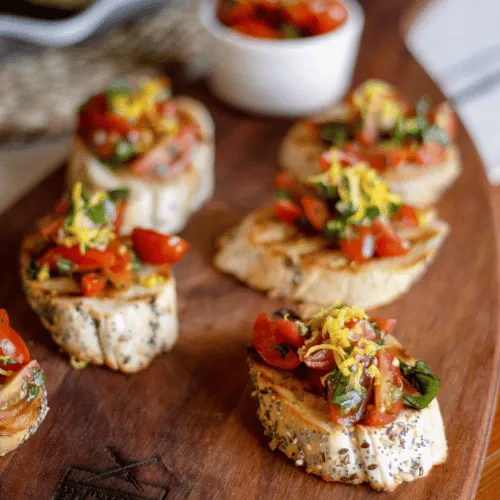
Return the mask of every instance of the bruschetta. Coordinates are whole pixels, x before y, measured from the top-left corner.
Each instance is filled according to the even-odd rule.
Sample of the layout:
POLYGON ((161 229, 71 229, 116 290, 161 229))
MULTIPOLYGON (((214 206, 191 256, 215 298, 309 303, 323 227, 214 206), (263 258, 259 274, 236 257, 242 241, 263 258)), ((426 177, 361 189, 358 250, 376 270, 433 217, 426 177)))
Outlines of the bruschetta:
POLYGON ((258 415, 267 436, 271 438, 270 447, 281 451, 309 473, 315 474, 327 481, 337 481, 354 484, 369 483, 374 489, 392 491, 400 484, 425 477, 435 465, 443 463, 447 457, 447 446, 443 422, 436 397, 441 384, 425 363, 411 358, 390 333, 395 324, 395 320, 369 318, 361 308, 337 305, 303 321, 288 311, 279 311, 279 317, 269 318, 264 312, 256 319, 253 331, 253 346, 249 353, 250 372, 258 402, 258 415))
POLYGON ((376 168, 394 192, 400 194, 405 203, 421 208, 435 204, 446 190, 452 185, 460 173, 461 169, 459 152, 455 143, 456 127, 454 114, 449 104, 443 103, 431 109, 429 101, 423 97, 414 107, 392 86, 382 81, 369 80, 358 88, 342 103, 313 118, 299 122, 293 126, 285 138, 280 151, 279 160, 282 168, 300 178, 319 174, 326 159, 322 156, 332 147, 340 148, 348 157, 366 161, 376 168))
POLYGON ((246 217, 241 224, 221 237, 215 263, 219 270, 231 274, 256 289, 268 291, 273 298, 283 298, 301 303, 303 312, 326 307, 337 299, 371 309, 389 302, 404 293, 422 275, 436 254, 448 232, 448 225, 437 218, 433 211, 421 211, 402 203, 399 196, 391 192, 375 170, 362 162, 347 167, 334 150, 330 170, 301 183, 289 174, 278 174, 276 182, 277 187, 275 205, 257 210, 246 217))
POLYGON ((123 234, 129 234, 133 228, 138 226, 174 234, 183 229, 192 213, 197 210, 212 196, 214 187, 214 124, 209 112, 200 102, 187 97, 172 97, 169 82, 164 78, 144 82, 135 89, 123 84, 114 86, 91 98, 79 111, 78 127, 69 161, 68 178, 70 188, 77 182, 81 182, 91 190, 111 190, 127 188, 130 192, 128 207, 125 212, 122 227, 123 234))
POLYGON ((47 402, 47 394, 45 386, 45 375, 36 360, 31 360, 27 346, 10 324, 8 315, 5 309, 0 309, 0 456, 4 456, 15 449, 35 433, 44 420, 49 408, 47 402))
POLYGON ((175 281, 169 266, 184 255, 189 245, 179 237, 167 235, 148 229, 134 227, 130 237, 118 237, 122 215, 126 208, 126 191, 96 192, 88 196, 77 182, 69 199, 59 204, 53 213, 41 220, 36 231, 24 240, 21 252, 21 273, 27 300, 55 341, 71 358, 73 366, 84 366, 91 363, 130 373, 136 372, 148 366, 156 355, 171 349, 177 339, 178 329, 175 281))

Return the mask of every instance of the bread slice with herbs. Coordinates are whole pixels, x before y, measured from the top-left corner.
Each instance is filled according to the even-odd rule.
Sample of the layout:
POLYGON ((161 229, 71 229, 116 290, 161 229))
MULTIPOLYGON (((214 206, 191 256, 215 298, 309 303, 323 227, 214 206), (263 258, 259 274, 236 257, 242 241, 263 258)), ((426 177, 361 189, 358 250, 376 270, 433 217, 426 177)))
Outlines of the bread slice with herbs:
MULTIPOLYGON (((70 189, 78 182, 84 183, 91 191, 106 190, 128 189, 130 194, 121 230, 122 234, 129 234, 134 227, 144 227, 167 233, 177 233, 185 227, 190 216, 212 197, 215 183, 214 164, 214 122, 207 109, 199 102, 188 97, 180 97, 173 100, 184 114, 189 116, 199 127, 201 138, 195 146, 189 164, 179 172, 164 179, 142 178, 127 170, 115 169, 111 168, 93 154, 89 148, 79 136, 75 136, 69 161, 67 178, 70 189)), ((154 151, 145 154, 155 155, 154 151)))
MULTIPOLYGON (((433 466, 444 463, 447 457, 447 447, 442 417, 436 399, 424 410, 404 408, 394 422, 382 427, 374 427, 358 424, 350 426, 335 425, 330 419, 325 397, 309 391, 306 384, 292 374, 267 365, 253 356, 249 356, 250 373, 258 403, 258 416, 267 436, 271 438, 270 447, 281 451, 297 465, 327 481, 338 481, 353 484, 369 483, 374 489, 392 491, 400 484, 428 476, 433 466)), ((409 363, 414 362, 401 351, 399 344, 395 343, 395 351, 409 363)))
POLYGON ((347 306, 339 303, 304 319, 287 310, 279 310, 272 318, 261 312, 253 326, 252 347, 249 351, 248 362, 258 404, 258 415, 266 434, 271 438, 270 447, 282 451, 298 465, 328 481, 337 481, 355 484, 367 482, 375 489, 391 491, 402 483, 425 477, 434 466, 447 460, 447 447, 443 422, 436 398, 440 389, 440 381, 426 364, 409 356, 391 334, 397 320, 385 318, 371 318, 358 306, 347 306))
MULTIPOLYGON (((389 185, 390 189, 401 196, 404 203, 420 208, 425 208, 435 204, 455 181, 461 173, 460 153, 452 137, 441 139, 446 129, 455 127, 453 113, 449 105, 445 103, 439 106, 439 118, 431 131, 428 123, 424 132, 420 129, 416 132, 429 134, 437 130, 435 134, 439 140, 444 140, 443 153, 442 157, 425 165, 421 165, 410 158, 402 160, 397 166, 385 168, 379 173, 389 185)), ((363 99, 353 97, 351 101, 337 104, 324 112, 309 119, 298 122, 292 126, 282 143, 279 154, 279 163, 284 170, 303 180, 321 173, 321 168, 318 160, 322 154, 330 148, 333 137, 323 138, 315 128, 330 124, 341 127, 352 119, 353 108, 359 112, 363 104, 366 108, 366 93, 374 98, 384 95, 377 101, 382 104, 389 94, 397 92, 391 85, 375 80, 369 80, 353 92, 365 95, 363 99), (358 102, 357 107, 352 101, 358 102)), ((389 134, 404 122, 405 117, 401 109, 398 115, 396 101, 390 101, 395 105, 387 106, 386 116, 379 110, 379 126, 384 134, 389 134)), ((417 120, 425 120, 423 115, 407 118, 408 126, 414 127, 417 120)), ((333 144, 342 149, 344 141, 340 140, 333 144)), ((363 109, 361 116, 367 113, 369 109, 363 109)), ((400 108, 408 108, 407 104, 401 104, 400 108)), ((358 118, 359 125, 364 123, 358 118)))
POLYGON ((71 358, 73 367, 83 367, 88 364, 105 365, 112 369, 128 373, 135 373, 147 367, 157 355, 171 350, 178 337, 178 327, 175 279, 168 267, 144 266, 136 272, 133 284, 126 290, 107 290, 96 297, 83 297, 78 280, 65 276, 60 276, 41 281, 33 273, 32 249, 38 239, 37 235, 31 235, 24 240, 21 252, 21 275, 24 291, 29 304, 38 315, 43 325, 50 333, 54 342, 71 358))
POLYGON ((268 292, 272 298, 282 298, 302 304, 304 311, 310 312, 330 305, 338 299, 346 303, 355 303, 364 308, 374 308, 390 302, 408 290, 422 275, 433 260, 449 231, 447 224, 429 213, 426 223, 421 227, 406 230, 398 234, 413 245, 406 255, 398 257, 377 257, 360 264, 349 260, 340 250, 332 249, 324 237, 304 235, 296 226, 275 219, 272 206, 251 213, 235 228, 224 234, 219 240, 219 250, 215 257, 215 265, 221 271, 232 275, 254 288, 268 292))

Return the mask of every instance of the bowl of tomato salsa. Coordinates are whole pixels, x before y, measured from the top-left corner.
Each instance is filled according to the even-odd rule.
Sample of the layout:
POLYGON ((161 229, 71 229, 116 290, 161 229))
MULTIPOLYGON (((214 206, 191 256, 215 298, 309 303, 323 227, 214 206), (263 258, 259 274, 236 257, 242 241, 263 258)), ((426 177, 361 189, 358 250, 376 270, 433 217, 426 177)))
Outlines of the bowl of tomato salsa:
POLYGON ((295 116, 312 113, 322 109, 343 97, 350 85, 364 23, 364 14, 356 0, 217 0, 205 0, 199 7, 199 18, 207 34, 207 51, 210 61, 209 87, 216 96, 227 103, 246 111, 285 116, 295 116))

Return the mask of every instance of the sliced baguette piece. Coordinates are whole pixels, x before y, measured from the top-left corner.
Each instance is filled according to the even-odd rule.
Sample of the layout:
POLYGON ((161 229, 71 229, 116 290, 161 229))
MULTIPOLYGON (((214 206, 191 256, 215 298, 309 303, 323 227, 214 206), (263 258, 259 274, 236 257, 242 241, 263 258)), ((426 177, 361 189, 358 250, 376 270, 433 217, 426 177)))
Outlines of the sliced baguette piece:
POLYGON ((14 450, 35 433, 49 411, 46 389, 42 379, 43 373, 37 361, 33 360, 18 373, 6 382, 4 386, 0 387, 0 457, 14 450), (38 387, 35 398, 29 387, 38 387))
POLYGON ((350 263, 341 251, 328 249, 325 238, 304 236, 294 226, 275 220, 271 206, 251 213, 234 229, 223 235, 219 242, 219 250, 215 257, 215 265, 221 271, 233 275, 250 286, 259 290, 267 291, 271 297, 291 300, 302 304, 301 312, 306 315, 329 306, 337 300, 358 305, 362 308, 374 308, 390 302, 408 290, 421 276, 432 261, 448 233, 448 224, 430 216, 426 225, 400 235, 412 242, 412 249, 403 257, 375 258, 363 264, 350 263))
POLYGON ((29 236, 24 242, 21 254, 21 274, 24 290, 30 306, 39 316, 42 323, 58 346, 76 361, 101 365, 127 373, 135 373, 147 367, 157 355, 170 350, 176 342, 178 335, 178 326, 175 279, 168 269, 163 267, 145 266, 137 273, 138 282, 125 291, 106 292, 96 297, 89 298, 83 297, 76 281, 67 277, 54 278, 41 282, 30 278, 29 273, 31 241, 29 236), (165 281, 150 288, 138 284, 141 278, 152 274, 161 274, 165 281))
MULTIPOLYGON (((386 181, 393 192, 400 194, 404 203, 420 208, 425 208, 435 204, 455 181, 461 173, 461 163, 458 148, 451 144, 446 150, 445 158, 441 164, 425 166, 409 163, 402 164, 393 170, 381 173, 381 177, 386 181)), ((284 170, 291 173, 303 181, 322 172, 317 159, 328 148, 322 140, 315 136, 307 122, 298 122, 290 129, 281 146, 279 154, 279 163, 284 170)), ((344 114, 342 106, 331 109, 327 114, 315 118, 318 122, 334 119, 342 119, 344 114)))
POLYGON ((67 178, 70 191, 75 183, 81 182, 92 191, 103 190, 107 191, 128 187, 130 194, 121 230, 122 234, 129 234, 134 227, 150 228, 165 233, 177 233, 185 227, 190 216, 212 197, 214 186, 214 123, 207 109, 199 102, 188 97, 180 97, 175 100, 181 110, 199 124, 202 134, 202 140, 194 150, 191 162, 186 169, 172 178, 160 181, 142 179, 127 172, 111 170, 95 157, 79 137, 75 136, 69 161, 67 178))
MULTIPOLYGON (((427 476, 433 466, 443 463, 447 457, 447 446, 443 422, 437 400, 421 411, 405 407, 394 422, 382 427, 371 427, 364 425, 343 426, 335 424, 330 420, 326 398, 308 390, 306 383, 290 373, 272 367, 264 363, 254 354, 249 355, 250 374, 258 401, 258 417, 271 441, 271 449, 278 449, 294 461, 295 465, 305 467, 307 472, 317 475, 328 481, 337 481, 354 484, 368 482, 374 489, 391 491, 404 482, 408 482, 427 476)), ((388 336, 385 344, 390 344, 394 355, 413 365, 414 361, 406 355, 398 342, 392 337, 388 336)))

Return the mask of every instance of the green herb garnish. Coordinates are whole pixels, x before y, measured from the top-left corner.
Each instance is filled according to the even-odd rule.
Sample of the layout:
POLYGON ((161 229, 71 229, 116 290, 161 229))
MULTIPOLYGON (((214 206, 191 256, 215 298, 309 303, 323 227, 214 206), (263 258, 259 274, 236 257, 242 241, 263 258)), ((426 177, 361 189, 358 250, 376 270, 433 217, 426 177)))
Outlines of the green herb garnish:
POLYGON ((93 223, 97 224, 101 224, 105 222, 106 215, 106 211, 105 202, 101 202, 101 203, 91 206, 86 209, 86 214, 93 223))
POLYGON ((420 396, 403 395, 404 404, 409 407, 417 409, 423 409, 427 407, 438 394, 440 387, 440 380, 433 375, 429 367, 422 361, 417 361, 414 366, 409 365, 400 360, 400 369, 403 376, 420 394, 420 396))
POLYGON ((123 189, 116 189, 108 192, 108 197, 113 203, 117 203, 121 201, 126 200, 130 197, 130 189, 126 188, 121 188, 123 189))
POLYGON ((56 264, 58 271, 62 274, 69 273, 72 271, 73 267, 73 263, 71 260, 63 258, 58 258, 56 262, 56 264))
POLYGON ((341 122, 328 122, 320 125, 320 135, 321 139, 334 145, 339 146, 345 142, 349 140, 349 125, 345 123, 341 122))

